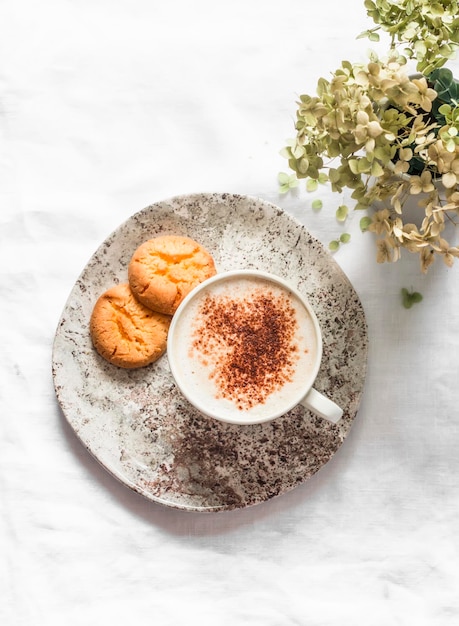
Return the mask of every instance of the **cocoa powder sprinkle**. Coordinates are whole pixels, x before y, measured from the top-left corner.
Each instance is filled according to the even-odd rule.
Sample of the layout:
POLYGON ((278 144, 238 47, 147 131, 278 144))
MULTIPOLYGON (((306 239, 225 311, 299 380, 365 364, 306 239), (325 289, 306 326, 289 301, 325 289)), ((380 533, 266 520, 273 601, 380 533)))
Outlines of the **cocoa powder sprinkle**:
POLYGON ((276 294, 268 289, 255 289, 249 296, 237 297, 226 295, 208 295, 201 304, 197 317, 198 321, 194 330, 191 351, 191 356, 197 356, 202 364, 209 367, 209 376, 213 381, 218 391, 217 397, 232 400, 239 410, 247 410, 257 404, 263 404, 269 395, 279 389, 287 382, 291 381, 294 373, 295 363, 298 359, 298 347, 294 339, 298 323, 295 310, 286 294, 276 294))

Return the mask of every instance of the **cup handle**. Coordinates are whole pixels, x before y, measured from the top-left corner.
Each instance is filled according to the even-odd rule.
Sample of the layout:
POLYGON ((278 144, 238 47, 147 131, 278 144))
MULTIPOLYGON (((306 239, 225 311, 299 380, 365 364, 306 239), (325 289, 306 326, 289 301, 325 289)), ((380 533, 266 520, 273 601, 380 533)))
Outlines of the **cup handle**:
POLYGON ((306 408, 323 418, 333 423, 337 423, 341 418, 343 414, 343 410, 334 402, 313 388, 312 387, 301 403, 306 408))

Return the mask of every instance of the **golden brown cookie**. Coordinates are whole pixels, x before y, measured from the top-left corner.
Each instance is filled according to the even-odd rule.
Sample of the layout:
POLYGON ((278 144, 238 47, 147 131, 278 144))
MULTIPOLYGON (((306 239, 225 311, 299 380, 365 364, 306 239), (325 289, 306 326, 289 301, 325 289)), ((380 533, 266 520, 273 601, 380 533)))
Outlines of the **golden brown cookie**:
POLYGON ((128 268, 129 283, 134 294, 144 305, 156 311, 167 314, 172 315, 186 295, 195 287, 206 279, 216 274, 216 270, 213 258, 204 247, 192 239, 184 236, 167 235, 156 237, 145 242, 134 252, 128 268))
POLYGON ((101 356, 114 365, 128 369, 146 366, 158 359, 166 350, 168 333, 171 317, 153 311, 146 307, 135 298, 128 284, 121 284, 111 288, 100 296, 95 305, 90 320, 90 332, 94 347, 101 356))

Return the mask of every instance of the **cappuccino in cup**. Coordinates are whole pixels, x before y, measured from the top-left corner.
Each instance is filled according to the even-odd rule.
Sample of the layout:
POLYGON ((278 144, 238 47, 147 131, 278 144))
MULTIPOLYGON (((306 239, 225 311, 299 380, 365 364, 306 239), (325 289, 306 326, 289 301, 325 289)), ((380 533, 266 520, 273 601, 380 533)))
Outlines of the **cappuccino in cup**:
POLYGON ((298 292, 287 285, 282 279, 263 272, 243 270, 218 274, 195 288, 183 302, 173 317, 168 339, 168 355, 172 374, 185 397, 204 414, 223 421, 241 424, 251 424, 270 420, 285 413, 299 403, 307 402, 308 392, 324 401, 316 412, 335 422, 343 412, 332 402, 311 388, 320 366, 322 352, 321 335, 315 314, 298 292))

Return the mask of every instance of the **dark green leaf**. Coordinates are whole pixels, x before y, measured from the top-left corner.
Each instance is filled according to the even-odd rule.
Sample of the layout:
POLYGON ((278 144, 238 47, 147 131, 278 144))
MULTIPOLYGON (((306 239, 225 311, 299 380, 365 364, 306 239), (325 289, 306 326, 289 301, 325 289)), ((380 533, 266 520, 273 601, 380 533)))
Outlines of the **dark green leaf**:
POLYGON ((422 301, 423 297, 419 292, 409 292, 406 288, 402 288, 401 292, 402 294, 402 301, 403 305, 406 309, 410 309, 413 305, 413 304, 418 303, 422 301))

